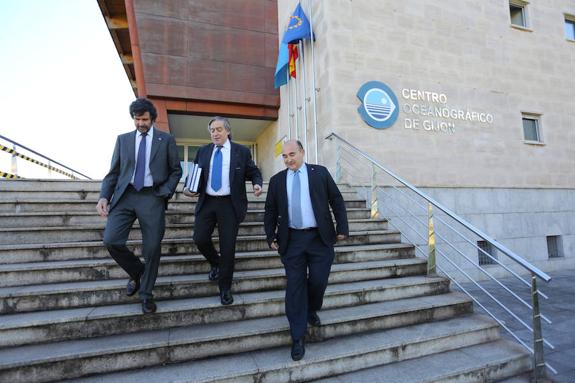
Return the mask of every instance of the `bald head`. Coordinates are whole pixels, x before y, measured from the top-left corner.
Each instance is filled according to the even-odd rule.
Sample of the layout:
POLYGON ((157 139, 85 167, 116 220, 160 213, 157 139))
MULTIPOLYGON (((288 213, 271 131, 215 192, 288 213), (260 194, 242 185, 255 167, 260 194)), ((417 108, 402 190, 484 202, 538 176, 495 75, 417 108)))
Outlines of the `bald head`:
POLYGON ((297 170, 303 165, 305 152, 301 143, 299 140, 289 140, 283 143, 282 157, 286 167, 293 171, 297 170))

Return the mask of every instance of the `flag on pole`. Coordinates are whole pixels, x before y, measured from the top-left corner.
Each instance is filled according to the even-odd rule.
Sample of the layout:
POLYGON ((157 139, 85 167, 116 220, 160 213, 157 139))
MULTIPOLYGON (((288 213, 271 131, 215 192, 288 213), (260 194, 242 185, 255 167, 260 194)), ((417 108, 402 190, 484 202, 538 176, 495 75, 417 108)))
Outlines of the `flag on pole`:
POLYGON ((289 50, 289 59, 288 61, 289 73, 291 77, 296 78, 296 61, 298 58, 298 48, 296 44, 288 44, 289 50))
POLYGON ((312 37, 312 33, 309 21, 302 8, 299 2, 295 9, 290 18, 286 32, 284 35, 282 42, 288 44, 293 44, 303 39, 308 39, 312 37))
POLYGON ((287 83, 287 80, 289 53, 288 45, 282 42, 279 47, 278 58, 274 78, 274 87, 278 88, 287 83))

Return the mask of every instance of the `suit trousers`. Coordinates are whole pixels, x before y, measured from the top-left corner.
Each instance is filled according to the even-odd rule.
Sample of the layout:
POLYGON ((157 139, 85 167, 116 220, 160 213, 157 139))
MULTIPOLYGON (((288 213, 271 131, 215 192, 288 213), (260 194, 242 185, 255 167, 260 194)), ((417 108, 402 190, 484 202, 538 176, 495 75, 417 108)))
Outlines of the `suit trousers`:
POLYGON ((193 238, 199 250, 202 254, 212 266, 219 266, 220 270, 220 277, 218 282, 220 291, 231 289, 235 262, 235 248, 239 224, 236 220, 232 201, 230 196, 212 196, 206 195, 204 203, 195 221, 193 238), (217 223, 218 230, 220 255, 219 257, 212 240, 212 235, 217 223))
POLYGON ((305 335, 307 328, 307 319, 309 314, 319 311, 322 307, 324 294, 326 289, 332 263, 335 255, 333 246, 328 246, 322 241, 318 230, 305 231, 289 230, 289 242, 282 260, 285 270, 287 281, 285 300, 285 310, 290 326, 291 335, 293 340, 298 340, 305 335))
POLYGON ((157 277, 161 254, 161 243, 165 230, 165 198, 156 197, 151 187, 137 191, 130 185, 116 205, 109 213, 104 234, 104 243, 113 259, 127 272, 132 279, 141 278, 141 284, 139 295, 142 300, 153 297, 152 291, 157 277), (140 260, 126 245, 131 227, 137 218, 142 235, 142 253, 145 263, 140 260))

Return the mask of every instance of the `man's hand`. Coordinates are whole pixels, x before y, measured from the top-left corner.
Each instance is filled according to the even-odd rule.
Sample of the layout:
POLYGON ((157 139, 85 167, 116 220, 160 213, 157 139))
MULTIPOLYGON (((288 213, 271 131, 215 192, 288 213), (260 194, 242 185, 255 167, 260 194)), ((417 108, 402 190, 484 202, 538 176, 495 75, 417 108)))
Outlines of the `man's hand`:
POLYGON ((253 192, 256 197, 259 197, 262 193, 263 190, 261 186, 256 184, 256 185, 253 186, 253 192))
POLYGON ((199 193, 195 193, 191 192, 186 188, 184 188, 183 193, 185 195, 189 197, 196 197, 200 194, 199 193))
POLYGON ((108 205, 108 200, 105 198, 100 198, 97 203, 96 207, 98 214, 102 217, 107 217, 108 215, 109 208, 108 205))
POLYGON ((273 240, 273 241, 270 246, 270 248, 276 251, 279 249, 279 244, 278 246, 277 240, 273 240))
POLYGON ((338 234, 336 238, 337 238, 337 241, 345 240, 347 237, 346 235, 342 234, 338 234))

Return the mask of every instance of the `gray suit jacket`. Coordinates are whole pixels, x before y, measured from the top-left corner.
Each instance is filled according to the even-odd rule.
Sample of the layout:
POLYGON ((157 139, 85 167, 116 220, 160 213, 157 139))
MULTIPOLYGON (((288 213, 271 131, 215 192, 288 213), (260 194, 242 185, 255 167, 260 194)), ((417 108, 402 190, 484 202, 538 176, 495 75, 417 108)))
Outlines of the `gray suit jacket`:
MULTIPOLYGON (((167 201, 173 194, 181 177, 182 173, 176 145, 174 137, 154 127, 154 131, 149 165, 153 180, 153 187, 156 196, 163 198, 167 201)), ((109 172, 104 178, 102 182, 100 198, 105 198, 109 201, 111 210, 117 203, 129 185, 135 169, 135 142, 137 129, 133 131, 120 135, 117 138, 109 172)))

